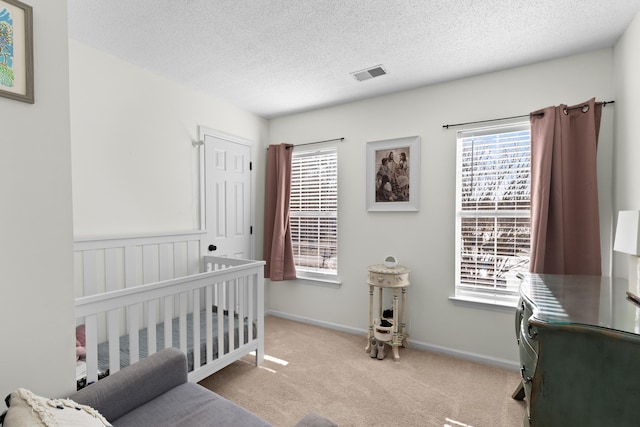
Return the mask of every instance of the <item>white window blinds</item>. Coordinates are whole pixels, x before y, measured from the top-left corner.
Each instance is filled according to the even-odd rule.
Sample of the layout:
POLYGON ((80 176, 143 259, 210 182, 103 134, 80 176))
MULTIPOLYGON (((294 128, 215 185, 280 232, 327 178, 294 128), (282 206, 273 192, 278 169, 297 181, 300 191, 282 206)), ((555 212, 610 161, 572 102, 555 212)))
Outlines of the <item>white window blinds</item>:
POLYGON ((458 132, 458 147, 456 239, 456 297, 478 299, 497 304, 516 305, 519 283, 517 274, 528 270, 530 247, 530 128, 525 124, 458 132))
POLYGON ((290 221, 295 265, 300 276, 337 276, 337 241, 338 237, 337 220, 337 152, 335 148, 326 149, 310 151, 294 151, 292 162, 292 181, 290 201, 290 221))

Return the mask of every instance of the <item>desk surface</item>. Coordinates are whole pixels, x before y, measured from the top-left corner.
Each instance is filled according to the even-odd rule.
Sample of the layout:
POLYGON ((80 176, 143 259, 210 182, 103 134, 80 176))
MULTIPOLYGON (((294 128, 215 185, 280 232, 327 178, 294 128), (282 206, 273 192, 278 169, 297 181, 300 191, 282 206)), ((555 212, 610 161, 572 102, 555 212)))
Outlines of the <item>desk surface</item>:
POLYGON ((557 324, 576 324, 606 328, 639 335, 640 331, 640 307, 626 298, 629 283, 624 279, 596 276, 551 275, 526 274, 521 284, 521 296, 530 300, 534 307, 533 317, 541 322, 557 324))

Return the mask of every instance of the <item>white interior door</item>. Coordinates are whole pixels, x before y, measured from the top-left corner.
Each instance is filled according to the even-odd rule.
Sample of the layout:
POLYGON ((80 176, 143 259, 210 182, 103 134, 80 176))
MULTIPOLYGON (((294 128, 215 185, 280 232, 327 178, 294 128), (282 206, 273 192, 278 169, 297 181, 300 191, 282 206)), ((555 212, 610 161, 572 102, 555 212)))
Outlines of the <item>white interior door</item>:
POLYGON ((249 142, 236 138, 205 131, 203 139, 204 143, 205 224, 206 234, 204 241, 204 253, 216 256, 249 259, 253 258, 252 243, 251 170, 251 146, 249 142))

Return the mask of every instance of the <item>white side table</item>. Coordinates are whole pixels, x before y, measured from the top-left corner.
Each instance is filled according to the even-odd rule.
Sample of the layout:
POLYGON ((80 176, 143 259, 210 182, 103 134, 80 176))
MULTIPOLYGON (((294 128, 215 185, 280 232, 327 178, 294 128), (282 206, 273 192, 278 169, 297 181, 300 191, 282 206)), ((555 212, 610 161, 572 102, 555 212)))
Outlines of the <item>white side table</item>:
POLYGON ((369 286, 369 317, 368 340, 365 351, 370 352, 371 340, 374 336, 374 288, 378 288, 378 316, 382 318, 383 310, 382 305, 383 289, 393 289, 393 315, 392 338, 387 344, 393 348, 393 353, 395 361, 399 359, 398 346, 406 347, 406 340, 408 335, 406 331, 406 316, 405 312, 406 298, 406 292, 409 285, 409 269, 403 266, 388 267, 383 264, 376 264, 368 267, 368 277, 367 282, 369 286), (399 306, 399 296, 401 290, 402 296, 401 308, 399 306))

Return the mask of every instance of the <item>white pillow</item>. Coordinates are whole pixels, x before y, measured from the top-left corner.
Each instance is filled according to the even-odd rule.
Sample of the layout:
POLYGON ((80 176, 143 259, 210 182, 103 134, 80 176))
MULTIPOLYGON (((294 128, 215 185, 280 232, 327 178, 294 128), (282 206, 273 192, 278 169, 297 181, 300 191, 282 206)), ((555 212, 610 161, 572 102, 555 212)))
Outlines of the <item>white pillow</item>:
POLYGON ((39 396, 26 389, 21 388, 11 393, 8 411, 4 421, 3 427, 33 427, 37 426, 54 427, 111 427, 110 423, 94 409, 88 406, 79 404, 69 399, 51 399, 39 396))

